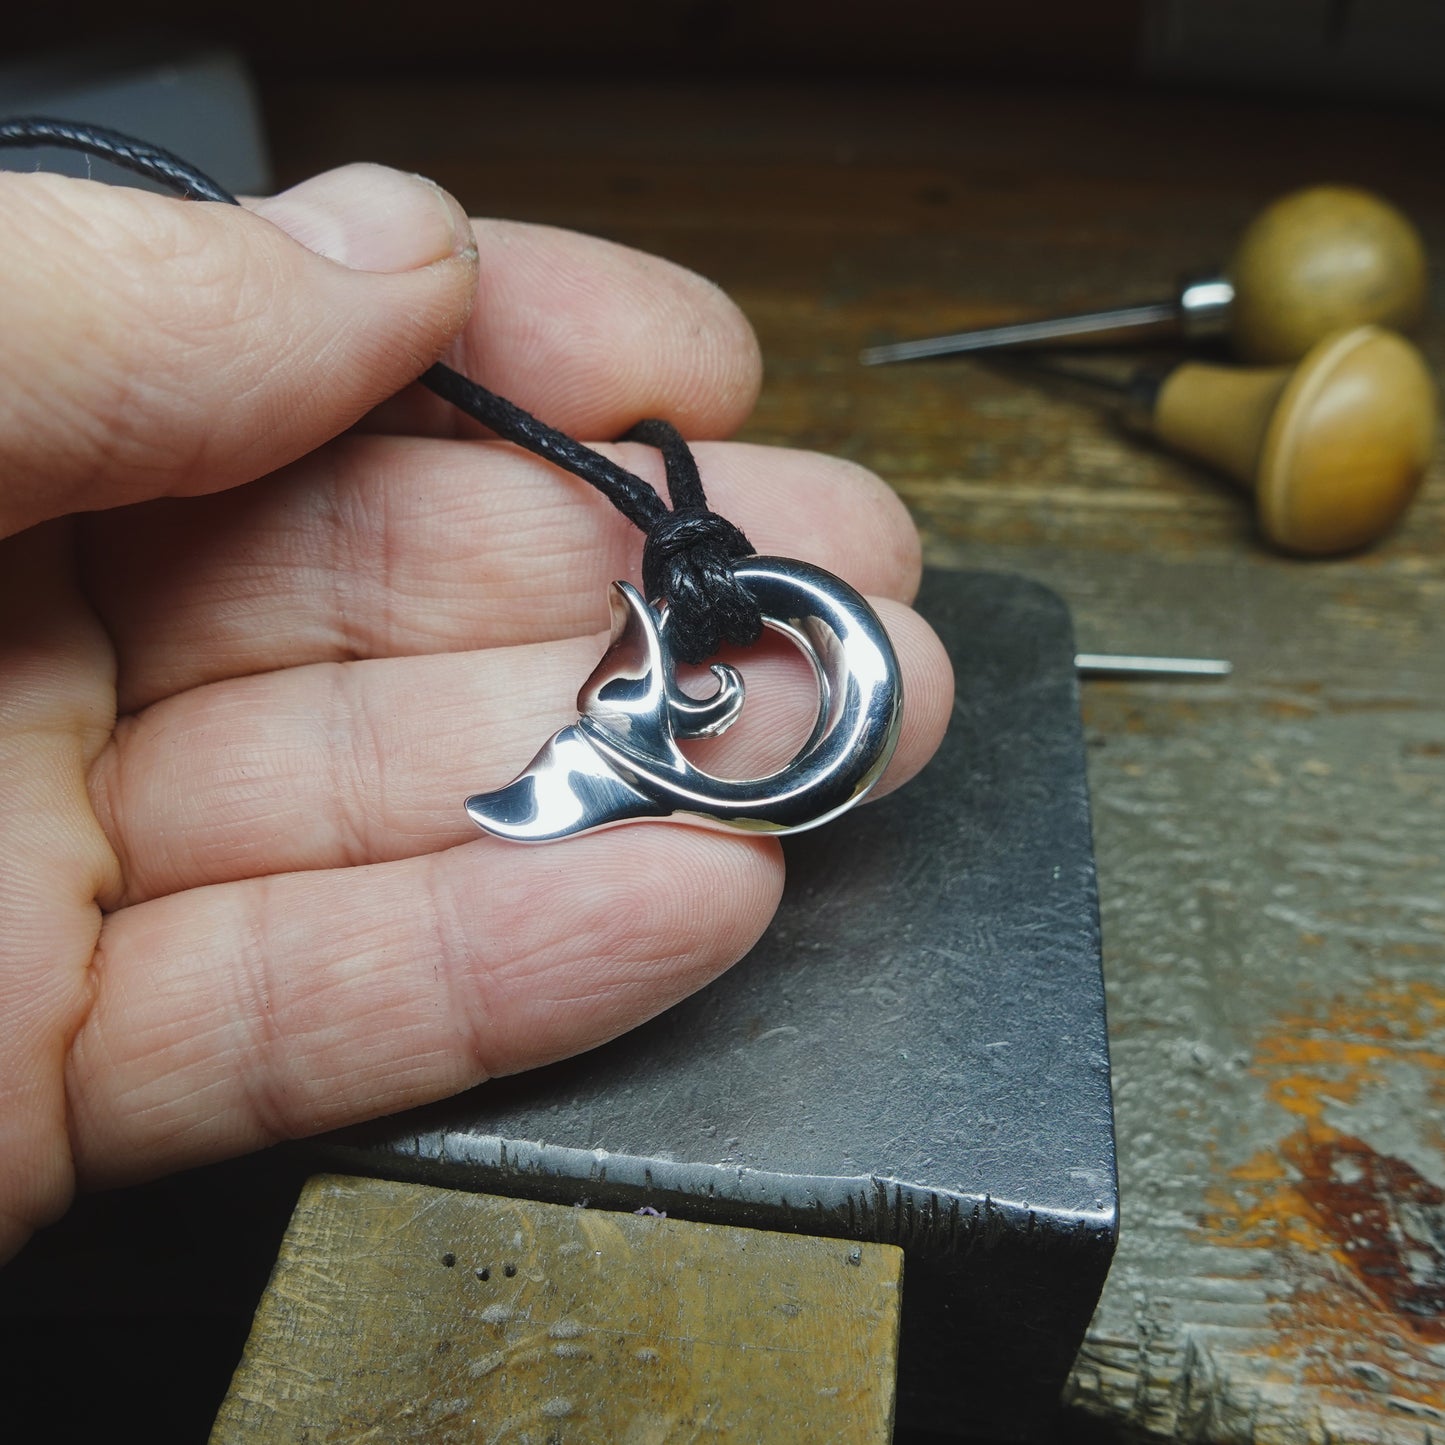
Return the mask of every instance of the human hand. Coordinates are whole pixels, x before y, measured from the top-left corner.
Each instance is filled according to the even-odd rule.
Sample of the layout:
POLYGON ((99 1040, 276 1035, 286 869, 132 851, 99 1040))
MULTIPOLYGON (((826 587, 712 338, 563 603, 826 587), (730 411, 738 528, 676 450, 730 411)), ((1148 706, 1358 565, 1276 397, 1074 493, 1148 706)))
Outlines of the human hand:
MULTIPOLYGON (((594 1046, 666 1008, 741 957, 770 921, 784 876, 777 843, 666 825, 630 827, 531 849, 476 835, 461 800, 510 780, 549 734, 575 716, 575 691, 600 656, 610 580, 638 577, 642 537, 585 484, 476 430, 416 387, 396 394, 437 356, 581 438, 615 436, 644 415, 669 418, 691 437, 722 438, 745 418, 760 382, 756 346, 743 318, 716 289, 672 265, 598 241, 534 226, 465 220, 430 184, 375 167, 347 167, 243 211, 46 176, 0 175, 0 938, 0 1259, 64 1210, 77 1187, 117 1184, 394 1111, 594 1046)), ((953 698, 949 663, 930 630, 906 608, 920 568, 916 534, 892 492, 855 466, 816 456, 704 440, 695 450, 712 503, 766 552, 814 560, 872 595, 900 653, 907 709, 886 789, 918 770, 940 740, 953 698)), ((780 647, 733 659, 754 684, 728 763, 750 773, 773 761, 809 683, 780 647)), ((659 485, 661 461, 645 447, 602 448, 659 485)))

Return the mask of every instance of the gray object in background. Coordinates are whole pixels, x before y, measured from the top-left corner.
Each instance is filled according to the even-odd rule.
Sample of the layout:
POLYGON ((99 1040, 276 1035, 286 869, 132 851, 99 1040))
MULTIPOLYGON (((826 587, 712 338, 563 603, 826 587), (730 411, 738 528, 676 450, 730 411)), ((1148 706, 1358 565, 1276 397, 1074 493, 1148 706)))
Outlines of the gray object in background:
MULTIPOLYGON (((0 68, 0 116, 37 115, 101 125, 173 151, 234 193, 264 194, 273 186, 256 91, 241 59, 229 52, 156 52, 108 50, 62 55, 0 68)), ((0 150, 0 169, 18 171, 41 170, 160 190, 164 189, 102 160, 54 148, 0 150)))
POLYGON ((1140 65, 1143 76, 1218 87, 1223 85, 1270 94, 1295 93, 1376 98, 1394 102, 1411 101, 1438 107, 1445 96, 1445 6, 1438 0, 1151 0, 1144 13, 1140 65))
POLYGON ((617 1209, 656 1208, 681 1217, 900 1244, 906 1253, 898 1408, 900 1425, 1022 1439, 1046 1427, 1104 1281, 1116 1240, 1117 1192, 1094 866, 1072 635, 1065 606, 1043 587, 1006 574, 931 574, 918 603, 951 650, 959 684, 950 734, 928 772, 903 792, 788 842, 789 887, 773 927, 745 961, 710 987, 639 1029, 580 1058, 485 1085, 451 1102, 334 1136, 321 1146, 330 1165, 496 1193, 617 1209))

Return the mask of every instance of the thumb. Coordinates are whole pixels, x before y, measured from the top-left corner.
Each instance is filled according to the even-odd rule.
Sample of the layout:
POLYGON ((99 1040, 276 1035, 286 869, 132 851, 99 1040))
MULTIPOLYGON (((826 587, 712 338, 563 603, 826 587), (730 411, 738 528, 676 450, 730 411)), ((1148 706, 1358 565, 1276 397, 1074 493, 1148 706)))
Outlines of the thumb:
POLYGON ((105 508, 154 497, 208 493, 251 480, 313 449, 419 375, 464 325, 475 295, 476 248, 470 226, 456 201, 427 180, 377 166, 355 165, 327 173, 246 209, 180 200, 51 175, 0 173, 0 537, 69 511, 105 508))

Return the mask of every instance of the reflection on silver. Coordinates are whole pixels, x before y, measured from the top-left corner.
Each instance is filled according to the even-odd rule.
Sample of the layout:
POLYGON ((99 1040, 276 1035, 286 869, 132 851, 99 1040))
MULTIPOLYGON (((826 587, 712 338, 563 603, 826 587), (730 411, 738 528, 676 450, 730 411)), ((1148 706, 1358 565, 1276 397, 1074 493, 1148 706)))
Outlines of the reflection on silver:
POLYGON ((736 564, 736 575, 756 599, 768 626, 790 638, 813 664, 819 695, 816 722, 806 743, 788 765, 753 781, 716 778, 688 762, 678 742, 719 735, 737 718, 743 705, 744 683, 734 667, 712 665, 720 687, 708 699, 693 699, 679 688, 668 644, 668 614, 664 605, 655 612, 627 582, 611 585, 612 635, 608 650, 578 695, 579 720, 553 735, 522 775, 504 788, 467 799, 467 813, 484 831, 516 841, 543 842, 633 821, 664 819, 723 830, 782 834, 818 826, 861 800, 881 776, 895 748, 901 722, 902 692, 897 659, 880 621, 859 594, 833 575, 797 560, 754 557, 736 564))

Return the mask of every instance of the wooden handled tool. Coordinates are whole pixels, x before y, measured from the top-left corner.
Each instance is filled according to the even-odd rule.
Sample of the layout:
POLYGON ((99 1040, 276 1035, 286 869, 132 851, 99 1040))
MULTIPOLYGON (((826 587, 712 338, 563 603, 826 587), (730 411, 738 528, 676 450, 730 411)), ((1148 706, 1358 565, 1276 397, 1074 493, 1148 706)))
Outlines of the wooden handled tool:
POLYGON ((1408 331, 1422 319, 1427 294, 1424 245, 1410 221, 1390 204, 1366 191, 1342 186, 1316 186, 1288 194, 1267 207, 1246 229, 1225 272, 1185 282, 1170 300, 1007 325, 866 349, 860 359, 869 365, 959 353, 1051 345, 1078 340, 1131 342, 1162 336, 1192 339, 1226 335, 1240 359, 1261 364, 1297 361, 1326 334, 1370 322, 1408 331))
POLYGON ((1360 326, 1320 339, 1294 368, 1238 368, 1198 363, 1181 364, 1145 390, 1133 420, 1169 447, 1203 461, 1254 490, 1261 531, 1280 548, 1301 554, 1328 555, 1357 549, 1385 534, 1402 516, 1420 484, 1434 445, 1436 402, 1435 385, 1419 352, 1398 334, 1373 326, 1360 326))

